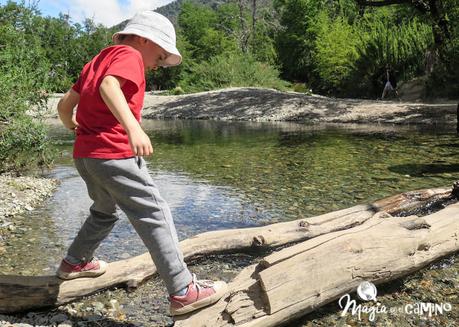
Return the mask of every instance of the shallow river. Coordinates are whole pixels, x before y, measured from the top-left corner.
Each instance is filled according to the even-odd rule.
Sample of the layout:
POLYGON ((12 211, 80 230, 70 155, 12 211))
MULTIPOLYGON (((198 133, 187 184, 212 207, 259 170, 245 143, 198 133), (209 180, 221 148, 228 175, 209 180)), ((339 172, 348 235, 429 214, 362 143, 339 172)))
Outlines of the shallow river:
MULTIPOLYGON (((245 227, 311 216, 363 203, 401 192, 421 188, 448 186, 459 177, 459 138, 450 130, 427 130, 417 127, 345 126, 304 125, 291 123, 250 123, 203 121, 146 121, 145 128, 151 137, 155 151, 153 156, 148 158, 150 171, 163 196, 170 204, 180 239, 208 230, 245 227)), ((2 257, 0 271, 24 269, 24 274, 45 272, 53 269, 86 217, 91 201, 87 196, 85 186, 72 164, 71 156, 73 136, 53 121, 50 135, 55 140, 58 157, 55 168, 46 174, 62 181, 56 193, 44 206, 19 219, 25 220, 17 233, 25 232, 29 237, 12 239, 7 255, 2 257)), ((142 253, 146 250, 125 217, 122 217, 112 233, 99 249, 98 255, 112 261, 142 253)))

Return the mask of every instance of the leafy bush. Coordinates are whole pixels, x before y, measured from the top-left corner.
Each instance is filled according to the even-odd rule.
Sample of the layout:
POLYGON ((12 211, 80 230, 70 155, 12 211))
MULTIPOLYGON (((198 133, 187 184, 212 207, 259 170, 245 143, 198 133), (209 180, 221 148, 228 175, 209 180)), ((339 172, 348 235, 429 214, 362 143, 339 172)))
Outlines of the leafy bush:
POLYGON ((52 153, 49 147, 49 142, 47 136, 47 130, 46 125, 27 116, 14 120, 0 132, 0 171, 21 171, 29 169, 36 166, 41 166, 50 163, 52 159, 52 153))
POLYGON ((256 61, 252 56, 234 53, 230 54, 223 54, 212 58, 208 61, 193 64, 190 68, 190 71, 184 73, 184 77, 181 85, 186 92, 195 92, 230 87, 264 87, 285 90, 288 83, 280 79, 278 70, 267 64, 256 61))
POLYGON ((332 21, 326 11, 323 11, 318 15, 316 28, 317 38, 315 41, 315 48, 313 52, 314 68, 316 74, 320 79, 321 90, 333 94, 342 93, 342 89, 346 87, 345 84, 354 70, 354 64, 358 57, 358 52, 357 48, 359 45, 358 36, 354 28, 342 16, 332 21))
POLYGON ((301 93, 305 93, 309 95, 313 94, 312 93, 312 90, 310 88, 309 89, 305 83, 294 83, 292 87, 293 91, 296 92, 301 93))
POLYGON ((171 94, 174 95, 180 95, 185 93, 183 89, 179 86, 175 87, 172 91, 171 89, 171 94))

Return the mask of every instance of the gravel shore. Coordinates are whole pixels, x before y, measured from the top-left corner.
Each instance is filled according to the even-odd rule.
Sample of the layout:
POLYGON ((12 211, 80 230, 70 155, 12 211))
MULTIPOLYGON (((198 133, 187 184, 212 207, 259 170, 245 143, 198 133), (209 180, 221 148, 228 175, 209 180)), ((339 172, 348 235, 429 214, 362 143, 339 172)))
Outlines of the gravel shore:
POLYGON ((258 121, 294 121, 308 123, 373 123, 396 124, 436 124, 455 123, 456 107, 458 103, 425 103, 394 101, 382 101, 355 99, 335 98, 292 92, 283 92, 271 89, 257 88, 231 88, 221 90, 176 96, 160 96, 146 95, 143 114, 143 118, 168 119, 206 119, 229 120, 258 121))
POLYGON ((52 179, 27 176, 22 176, 18 177, 13 175, 3 174, 0 177, 0 188, 2 191, 0 194, 0 254, 2 254, 2 243, 7 241, 9 232, 14 231, 16 228, 13 217, 18 214, 28 211, 34 210, 34 207, 40 204, 43 200, 51 195, 56 187, 58 182, 52 179))
MULTIPOLYGON (((8 242, 9 236, 19 228, 15 223, 14 216, 18 215, 25 212, 34 210, 35 207, 41 204, 43 200, 52 195, 57 185, 58 181, 53 179, 28 176, 22 176, 18 177, 13 175, 3 174, 0 177, 0 188, 3 192, 0 192, 0 256, 6 251, 4 247, 8 242)), ((58 322, 60 327, 68 327, 73 325, 64 322, 68 319, 61 320, 62 316, 53 315, 46 319, 46 324, 40 322, 44 322, 43 317, 39 317, 34 313, 30 313, 26 317, 22 318, 0 315, 0 327, 24 327, 45 325, 50 326, 57 326, 58 322)))
MULTIPOLYGON (((200 119, 254 121, 294 121, 308 123, 353 123, 408 124, 425 124, 429 125, 442 124, 454 124, 456 120, 456 114, 457 102, 449 101, 438 103, 427 103, 396 101, 381 101, 357 99, 333 98, 294 92, 283 92, 271 89, 249 87, 245 88, 238 87, 191 94, 170 96, 162 95, 155 95, 149 92, 145 95, 143 115, 143 119, 200 119)), ((56 110, 57 104, 62 94, 54 94, 49 98, 47 116, 51 118, 57 117, 56 110)))

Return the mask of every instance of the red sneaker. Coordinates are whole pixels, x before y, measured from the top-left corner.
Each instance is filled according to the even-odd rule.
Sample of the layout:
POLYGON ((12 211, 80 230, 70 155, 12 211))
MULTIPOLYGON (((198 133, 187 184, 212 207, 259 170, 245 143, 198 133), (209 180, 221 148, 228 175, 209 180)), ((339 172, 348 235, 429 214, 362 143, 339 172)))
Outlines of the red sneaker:
POLYGON ((83 277, 96 277, 101 275, 105 273, 107 265, 107 263, 103 261, 93 258, 91 261, 85 262, 75 265, 74 265, 63 259, 58 269, 57 274, 59 278, 67 280, 72 279, 83 277))
POLYGON ((198 309, 212 304, 218 301, 228 290, 227 284, 223 281, 196 280, 196 276, 194 273, 192 282, 188 286, 187 294, 183 296, 169 296, 170 304, 170 314, 173 316, 185 314, 198 309))

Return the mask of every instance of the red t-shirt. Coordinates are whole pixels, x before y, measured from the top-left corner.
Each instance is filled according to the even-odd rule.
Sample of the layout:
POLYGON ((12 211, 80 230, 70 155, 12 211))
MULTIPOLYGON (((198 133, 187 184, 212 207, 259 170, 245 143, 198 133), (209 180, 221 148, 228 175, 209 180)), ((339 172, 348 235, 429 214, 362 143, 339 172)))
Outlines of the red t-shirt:
POLYGON ((140 52, 131 47, 123 45, 116 45, 104 49, 89 62, 84 67, 77 82, 72 86, 73 90, 80 94, 76 117, 79 126, 76 130, 76 137, 73 154, 74 158, 88 157, 93 158, 113 159, 133 157, 134 155, 130 148, 127 135, 124 129, 106 105, 99 92, 99 87, 104 77, 108 75, 116 76, 126 79, 122 91, 135 118, 140 122, 145 90, 145 83, 144 66, 140 52))

